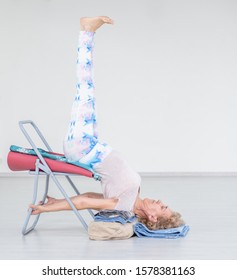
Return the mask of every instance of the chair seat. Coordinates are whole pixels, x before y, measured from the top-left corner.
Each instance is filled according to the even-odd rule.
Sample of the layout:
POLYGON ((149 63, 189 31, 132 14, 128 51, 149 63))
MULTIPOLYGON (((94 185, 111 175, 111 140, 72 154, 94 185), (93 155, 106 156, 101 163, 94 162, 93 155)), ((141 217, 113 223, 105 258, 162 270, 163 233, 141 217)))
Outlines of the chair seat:
MULTIPOLYGON (((7 160, 9 168, 13 171, 34 171, 35 169, 35 164, 38 157, 33 155, 26 154, 10 151, 8 154, 8 156, 7 160)), ((47 158, 44 157, 44 159, 51 170, 52 172, 67 173, 80 175, 92 178, 94 176, 93 172, 90 171, 83 168, 79 166, 75 166, 75 165, 47 158)))

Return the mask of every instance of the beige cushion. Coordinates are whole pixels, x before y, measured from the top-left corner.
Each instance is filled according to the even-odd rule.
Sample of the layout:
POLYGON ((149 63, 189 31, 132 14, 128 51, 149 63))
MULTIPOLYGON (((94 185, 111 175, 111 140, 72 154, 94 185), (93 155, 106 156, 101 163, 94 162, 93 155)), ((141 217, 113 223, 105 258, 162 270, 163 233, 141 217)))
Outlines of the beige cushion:
POLYGON ((89 224, 88 229, 89 238, 93 240, 101 240, 122 239, 127 239, 133 236, 134 234, 133 227, 134 223, 130 223, 122 224, 118 222, 96 222, 94 221, 89 224))

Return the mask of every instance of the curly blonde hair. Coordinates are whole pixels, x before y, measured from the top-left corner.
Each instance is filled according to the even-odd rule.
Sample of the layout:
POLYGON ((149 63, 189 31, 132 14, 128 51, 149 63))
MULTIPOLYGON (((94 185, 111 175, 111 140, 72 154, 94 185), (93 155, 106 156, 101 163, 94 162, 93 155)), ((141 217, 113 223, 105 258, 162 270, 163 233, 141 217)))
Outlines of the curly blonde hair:
POLYGON ((173 228, 178 227, 185 224, 181 217, 181 214, 177 212, 173 212, 171 216, 169 218, 161 217, 158 218, 157 222, 152 222, 150 221, 146 218, 142 217, 138 217, 138 221, 142 223, 148 228, 152 230, 163 229, 173 228))

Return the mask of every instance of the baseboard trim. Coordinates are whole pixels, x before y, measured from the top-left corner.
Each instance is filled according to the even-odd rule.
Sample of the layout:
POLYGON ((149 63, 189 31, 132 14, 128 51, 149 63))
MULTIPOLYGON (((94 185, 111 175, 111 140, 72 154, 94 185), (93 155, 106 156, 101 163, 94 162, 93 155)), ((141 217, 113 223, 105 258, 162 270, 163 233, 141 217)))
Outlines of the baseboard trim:
POLYGON ((27 171, 25 172, 0 172, 0 178, 20 178, 29 177, 29 172, 27 171))
MULTIPOLYGON (((147 178, 158 177, 237 177, 237 172, 139 172, 140 176, 143 177, 147 178)), ((31 177, 30 175, 29 177, 29 172, 25 171, 27 172, 0 172, 0 178, 24 178, 31 177)))
POLYGON ((141 177, 237 177, 237 172, 140 172, 141 177))

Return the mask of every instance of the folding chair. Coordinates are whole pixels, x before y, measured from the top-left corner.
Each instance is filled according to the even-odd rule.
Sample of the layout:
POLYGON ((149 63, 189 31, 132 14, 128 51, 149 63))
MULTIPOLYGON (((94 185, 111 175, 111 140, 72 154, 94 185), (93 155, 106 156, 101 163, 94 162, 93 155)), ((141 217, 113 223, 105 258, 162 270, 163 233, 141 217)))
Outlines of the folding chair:
MULTIPOLYGON (((79 162, 74 163, 67 160, 63 154, 54 153, 42 133, 32 120, 25 120, 19 122, 20 128, 30 145, 32 149, 27 149, 16 146, 11 146, 7 159, 9 168, 13 171, 24 171, 28 170, 30 175, 34 175, 34 183, 32 204, 36 203, 38 188, 39 175, 45 175, 46 179, 45 188, 42 200, 42 204, 45 202, 48 192, 50 178, 54 183, 67 201, 71 208, 86 230, 89 228, 85 220, 76 208, 70 199, 57 177, 58 176, 64 176, 67 180, 75 192, 78 196, 80 193, 70 177, 72 175, 84 176, 100 180, 100 176, 93 171, 93 169, 79 162), (39 138, 47 149, 47 151, 37 148, 29 132, 25 127, 25 125, 31 125, 39 138)), ((32 209, 29 209, 22 229, 22 234, 25 235, 34 230, 39 220, 40 214, 36 215, 31 226, 28 226, 31 216, 32 209)), ((89 208, 88 210, 89 214, 94 218, 94 214, 89 208)))

